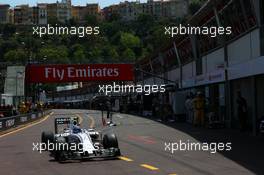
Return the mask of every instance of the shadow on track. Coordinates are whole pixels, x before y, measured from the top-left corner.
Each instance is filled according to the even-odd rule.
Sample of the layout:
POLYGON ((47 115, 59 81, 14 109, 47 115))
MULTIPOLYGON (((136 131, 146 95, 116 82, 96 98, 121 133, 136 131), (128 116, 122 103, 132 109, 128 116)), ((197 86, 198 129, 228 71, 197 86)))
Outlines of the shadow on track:
MULTIPOLYGON (((192 137, 200 142, 213 143, 224 142, 222 143, 232 142, 232 151, 223 151, 218 153, 231 160, 242 166, 255 174, 264 174, 263 161, 264 163, 264 137, 253 136, 248 133, 242 133, 237 130, 225 128, 223 129, 212 129, 196 127, 190 124, 183 122, 169 122, 157 121, 157 118, 140 116, 136 115, 136 116, 156 122, 170 127, 185 133, 192 137)), ((134 115, 133 113, 128 115, 134 115)))

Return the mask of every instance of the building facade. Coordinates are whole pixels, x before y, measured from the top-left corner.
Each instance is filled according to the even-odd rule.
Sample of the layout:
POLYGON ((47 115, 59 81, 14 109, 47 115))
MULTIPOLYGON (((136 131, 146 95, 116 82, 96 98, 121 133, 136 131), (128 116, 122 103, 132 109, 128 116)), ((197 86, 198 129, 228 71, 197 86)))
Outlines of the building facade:
POLYGON ((124 1, 126 2, 121 2, 119 5, 119 13, 122 19, 126 21, 135 20, 138 16, 138 15, 143 13, 142 8, 142 3, 141 5, 139 1, 132 2, 124 1))
POLYGON ((134 1, 130 2, 130 1, 121 2, 120 4, 107 7, 103 9, 104 18, 109 19, 111 15, 116 13, 120 15, 124 21, 134 20, 141 14, 148 14, 153 16, 157 18, 161 18, 163 17, 175 19, 180 18, 182 18, 188 14, 188 1, 184 0, 166 0, 168 1, 162 0, 149 0, 145 3, 140 3, 140 1, 134 1))
POLYGON ((94 16, 98 18, 98 20, 101 16, 101 10, 99 4, 88 4, 85 6, 72 6, 72 18, 73 18, 82 23, 85 22, 87 16, 94 16))
POLYGON ((51 3, 53 4, 47 4, 47 22, 49 23, 53 20, 55 20, 53 19, 57 20, 57 4, 55 3, 51 3))
POLYGON ((31 15, 30 10, 31 12, 29 5, 18 5, 20 6, 16 6, 14 9, 14 23, 17 24, 30 24, 31 22, 31 15))
POLYGON ((9 23, 14 24, 14 9, 9 9, 9 14, 8 19, 9 17, 9 23))
POLYGON ((64 23, 70 20, 71 18, 71 0, 63 0, 60 2, 57 1, 57 16, 56 14, 58 21, 59 21, 63 23, 64 23))
POLYGON ((147 11, 149 12, 147 13, 156 17, 158 17, 158 18, 163 16, 163 5, 164 1, 162 0, 160 1, 148 0, 146 4, 146 5, 148 9, 147 11))
POLYGON ((119 15, 119 11, 120 7, 119 5, 111 5, 109 6, 104 8, 102 11, 103 18, 106 20, 110 20, 113 16, 119 15))
POLYGON ((247 127, 252 133, 257 134, 258 121, 263 115, 264 95, 263 91, 264 83, 264 67, 263 20, 263 2, 260 0, 253 1, 243 0, 231 0, 217 1, 209 0, 187 23, 193 26, 219 26, 232 26, 232 34, 225 37, 225 40, 220 36, 213 38, 207 35, 176 37, 173 42, 168 43, 167 47, 160 49, 153 57, 144 59, 137 63, 137 66, 148 72, 152 72, 164 78, 162 79, 141 73, 137 73, 137 83, 146 84, 170 84, 165 79, 171 80, 178 90, 165 93, 159 96, 161 103, 171 103, 175 114, 180 114, 184 113, 184 102, 187 95, 191 92, 195 93, 201 91, 205 96, 208 102, 208 112, 214 112, 228 127, 239 128, 239 122, 237 98, 237 92, 241 92, 242 96, 246 99, 248 106, 247 127))
POLYGON ((86 14, 88 15, 99 16, 100 15, 100 11, 101 11, 100 7, 98 3, 94 3, 92 4, 87 4, 86 7, 86 14))
POLYGON ((30 16, 30 20, 32 24, 38 25, 39 23, 39 8, 36 6, 32 7, 30 7, 29 11, 30 15, 28 16, 30 16))
POLYGON ((9 14, 10 10, 9 12, 10 7, 11 6, 7 4, 3 4, 1 5, 0 3, 0 23, 3 23, 1 24, 5 23, 9 23, 10 21, 9 16, 9 14))
POLYGON ((46 25, 47 23, 47 15, 48 17, 47 10, 47 4, 43 3, 39 3, 41 4, 37 4, 38 10, 38 24, 41 25, 46 25))
POLYGON ((164 17, 168 17, 173 19, 182 18, 187 15, 188 15, 188 11, 189 5, 188 1, 184 0, 173 0, 169 1, 164 1, 162 4, 162 16, 164 17))
POLYGON ((71 12, 72 14, 71 13, 72 18, 78 21, 80 20, 81 16, 80 12, 83 10, 81 9, 85 7, 82 6, 72 6, 71 12))

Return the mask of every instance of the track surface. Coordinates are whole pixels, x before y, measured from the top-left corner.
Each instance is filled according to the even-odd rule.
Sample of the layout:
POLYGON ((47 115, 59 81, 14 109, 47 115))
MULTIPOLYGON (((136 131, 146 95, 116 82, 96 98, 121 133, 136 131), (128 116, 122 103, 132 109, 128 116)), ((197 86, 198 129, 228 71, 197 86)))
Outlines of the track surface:
POLYGON ((254 174, 247 169, 218 153, 214 154, 202 151, 178 151, 172 154, 165 150, 165 142, 176 142, 181 139, 183 141, 197 141, 189 135, 180 131, 151 120, 135 116, 123 114, 114 114, 114 120, 118 125, 110 128, 102 128, 101 113, 97 111, 73 110, 53 110, 54 113, 46 120, 39 124, 1 138, 0 139, 0 175, 82 175, 86 174, 99 175, 142 175, 153 174, 170 175, 168 174, 187 175, 234 174, 244 175, 242 174, 254 174), (49 157, 48 153, 40 153, 33 150, 33 143, 40 142, 40 135, 43 130, 54 130, 54 117, 75 116, 81 116, 82 120, 81 126, 84 127, 94 126, 100 130, 113 130, 117 135, 119 140, 119 144, 123 157, 116 160, 90 161, 76 161, 64 163, 59 163, 55 162, 49 157))

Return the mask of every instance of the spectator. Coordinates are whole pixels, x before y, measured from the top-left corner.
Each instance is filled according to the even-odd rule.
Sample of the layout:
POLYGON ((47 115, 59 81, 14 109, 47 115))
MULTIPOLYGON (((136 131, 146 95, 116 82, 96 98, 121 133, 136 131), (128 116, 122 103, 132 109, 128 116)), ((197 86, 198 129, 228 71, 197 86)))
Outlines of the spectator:
POLYGON ((111 122, 111 118, 109 117, 111 117, 110 114, 111 116, 112 106, 110 100, 107 100, 106 104, 107 114, 107 119, 110 119, 111 122))
POLYGON ((186 115, 186 119, 188 123, 192 123, 192 119, 193 121, 192 116, 192 107, 193 109, 192 104, 192 100, 190 96, 188 95, 187 95, 185 103, 186 115))
POLYGON ((13 104, 12 106, 12 115, 15 115, 13 116, 17 115, 17 111, 15 106, 13 104))
POLYGON ((168 117, 170 122, 174 122, 175 121, 174 116, 174 114, 172 106, 169 102, 167 105, 168 115, 168 117))
POLYGON ((205 100, 201 92, 197 92, 197 93, 196 97, 193 100, 194 116, 194 125, 197 126, 204 126, 205 122, 205 100))
POLYGON ((248 111, 247 102, 245 98, 243 98, 240 91, 238 91, 237 94, 237 101, 236 99, 237 105, 237 113, 240 125, 240 129, 241 131, 245 131, 246 130, 247 116, 248 111))
POLYGON ((157 117, 158 109, 158 103, 159 103, 157 98, 155 96, 152 101, 152 113, 153 117, 157 117))

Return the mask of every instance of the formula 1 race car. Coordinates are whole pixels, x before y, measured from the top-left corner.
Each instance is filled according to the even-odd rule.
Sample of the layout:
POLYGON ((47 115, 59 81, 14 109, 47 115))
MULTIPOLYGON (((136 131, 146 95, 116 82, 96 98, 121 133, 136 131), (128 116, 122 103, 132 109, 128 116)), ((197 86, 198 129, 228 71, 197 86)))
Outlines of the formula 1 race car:
POLYGON ((51 155, 55 160, 60 162, 68 160, 79 159, 105 158, 113 158, 117 157, 121 155, 120 150, 118 146, 118 141, 116 135, 113 133, 107 133, 103 135, 97 131, 93 129, 80 129, 78 122, 78 118, 71 118, 55 118, 55 134, 49 131, 47 132, 42 132, 41 139, 41 146, 43 150, 50 151, 51 155), (61 125, 67 125, 59 131, 61 125))

